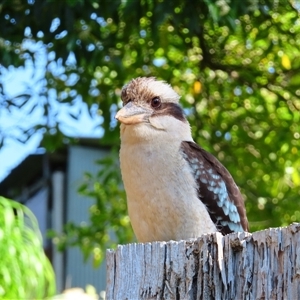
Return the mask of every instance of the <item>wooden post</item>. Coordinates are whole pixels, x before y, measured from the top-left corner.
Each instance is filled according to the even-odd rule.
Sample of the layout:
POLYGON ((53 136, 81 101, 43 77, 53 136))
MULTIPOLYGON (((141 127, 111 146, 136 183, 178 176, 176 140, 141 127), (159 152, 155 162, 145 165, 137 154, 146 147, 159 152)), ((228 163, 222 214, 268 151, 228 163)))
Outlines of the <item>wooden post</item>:
POLYGON ((125 299, 131 300, 146 299, 278 299, 300 299, 300 224, 296 223, 284 228, 274 228, 253 233, 235 233, 225 236, 218 233, 202 236, 195 240, 162 242, 139 244, 120 245, 115 251, 107 250, 107 277, 106 300, 114 299, 118 300, 125 299))

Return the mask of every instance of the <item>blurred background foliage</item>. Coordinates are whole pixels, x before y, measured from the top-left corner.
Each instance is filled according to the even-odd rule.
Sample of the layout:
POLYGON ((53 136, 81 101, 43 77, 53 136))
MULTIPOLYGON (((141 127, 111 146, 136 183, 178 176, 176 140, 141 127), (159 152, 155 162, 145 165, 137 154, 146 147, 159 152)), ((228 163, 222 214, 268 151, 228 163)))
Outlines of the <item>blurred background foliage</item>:
POLYGON ((43 250, 42 237, 36 219, 32 213, 28 208, 17 202, 0 197, 0 255, 1 259, 0 278, 0 299, 44 299, 53 296, 55 292, 55 277, 53 269, 43 250))
MULTIPOLYGON (((62 120, 57 118, 57 106, 67 104, 72 109, 79 97, 88 104, 92 118, 95 113, 95 106, 103 118, 100 126, 104 129, 101 144, 119 148, 119 128, 113 117, 120 104, 120 90, 125 83, 137 76, 155 76, 170 83, 181 96, 181 102, 188 116, 195 141, 216 156, 230 171, 244 194, 251 231, 274 226, 282 226, 300 220, 300 51, 300 1, 296 0, 205 0, 191 1, 175 0, 171 2, 166 0, 69 0, 63 1, 5 0, 0 3, 0 49, 1 73, 30 64, 36 69, 40 68, 39 56, 42 52, 46 62, 43 68, 43 76, 34 79, 40 87, 38 94, 29 88, 21 95, 12 98, 7 95, 0 78, 1 109, 27 109, 29 116, 38 108, 44 111, 44 121, 21 133, 24 142, 36 131, 44 132, 43 145, 51 152, 64 143, 73 141, 62 132, 62 120)), ((95 205, 90 208, 91 226, 85 230, 72 224, 67 227, 67 234, 60 239, 62 245, 79 244, 86 254, 93 253, 96 260, 100 249, 107 246, 109 230, 115 231, 119 242, 132 241, 132 234, 126 214, 125 196, 121 186, 119 172, 114 153, 108 164, 103 163, 115 176, 103 175, 102 171, 95 177, 88 176, 80 191, 95 198, 95 205)), ((0 127, 0 137, 3 144, 8 137, 0 127)), ((81 114, 79 110, 70 114, 75 120, 81 114)))

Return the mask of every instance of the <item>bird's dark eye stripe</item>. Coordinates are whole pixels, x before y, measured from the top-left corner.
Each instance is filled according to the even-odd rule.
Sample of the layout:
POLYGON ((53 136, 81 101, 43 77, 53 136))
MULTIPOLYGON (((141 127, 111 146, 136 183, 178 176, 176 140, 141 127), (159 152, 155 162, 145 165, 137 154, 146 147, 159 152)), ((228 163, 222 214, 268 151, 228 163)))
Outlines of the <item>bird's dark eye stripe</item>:
POLYGON ((174 103, 161 103, 161 104, 158 110, 157 108, 154 113, 152 115, 153 117, 165 115, 171 116, 183 122, 187 122, 186 117, 185 119, 184 113, 182 109, 178 104, 174 103))

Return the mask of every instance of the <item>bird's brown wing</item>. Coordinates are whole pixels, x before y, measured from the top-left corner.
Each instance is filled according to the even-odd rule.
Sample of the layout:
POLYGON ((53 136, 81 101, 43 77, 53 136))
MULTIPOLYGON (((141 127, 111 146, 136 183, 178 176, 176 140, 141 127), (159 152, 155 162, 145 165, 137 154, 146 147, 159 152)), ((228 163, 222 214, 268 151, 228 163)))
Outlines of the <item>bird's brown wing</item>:
POLYGON ((198 194, 200 199, 206 206, 211 218, 216 225, 217 229, 223 234, 227 234, 233 232, 249 231, 245 208, 243 198, 238 188, 229 172, 214 156, 203 149, 193 142, 183 141, 181 145, 181 151, 184 158, 189 163, 194 174, 198 189, 198 194))

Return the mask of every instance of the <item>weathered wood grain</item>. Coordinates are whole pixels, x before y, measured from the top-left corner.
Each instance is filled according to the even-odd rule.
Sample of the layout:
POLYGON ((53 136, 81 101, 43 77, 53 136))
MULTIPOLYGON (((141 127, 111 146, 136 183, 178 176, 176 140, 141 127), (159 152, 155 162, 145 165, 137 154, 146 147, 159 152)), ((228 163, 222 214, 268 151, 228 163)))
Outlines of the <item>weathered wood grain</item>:
POLYGON ((131 244, 118 247, 115 251, 107 250, 107 281, 106 296, 108 300, 113 299, 119 300, 124 299, 132 300, 139 299, 289 299, 293 300, 300 299, 300 224, 293 224, 285 228, 275 228, 253 233, 235 233, 225 236, 218 233, 202 236, 195 240, 182 241, 158 242, 143 244, 131 244))

